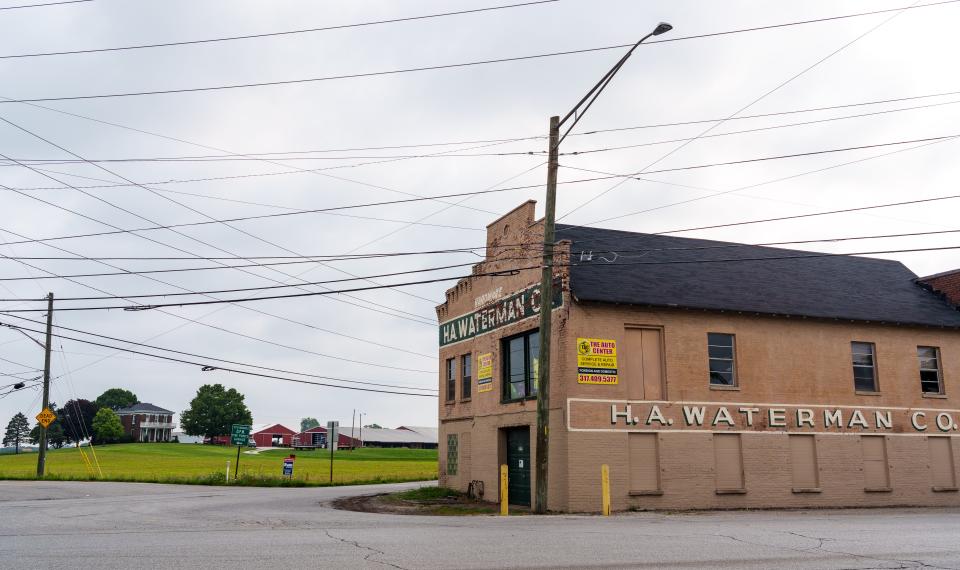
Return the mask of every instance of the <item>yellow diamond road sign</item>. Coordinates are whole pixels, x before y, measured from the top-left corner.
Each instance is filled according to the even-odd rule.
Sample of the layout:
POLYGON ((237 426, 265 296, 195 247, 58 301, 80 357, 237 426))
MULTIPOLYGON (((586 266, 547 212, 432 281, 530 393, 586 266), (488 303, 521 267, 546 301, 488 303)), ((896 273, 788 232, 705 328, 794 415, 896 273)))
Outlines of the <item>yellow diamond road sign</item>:
POLYGON ((46 408, 37 414, 36 418, 39 423, 46 429, 51 423, 57 419, 57 416, 48 408, 46 408))

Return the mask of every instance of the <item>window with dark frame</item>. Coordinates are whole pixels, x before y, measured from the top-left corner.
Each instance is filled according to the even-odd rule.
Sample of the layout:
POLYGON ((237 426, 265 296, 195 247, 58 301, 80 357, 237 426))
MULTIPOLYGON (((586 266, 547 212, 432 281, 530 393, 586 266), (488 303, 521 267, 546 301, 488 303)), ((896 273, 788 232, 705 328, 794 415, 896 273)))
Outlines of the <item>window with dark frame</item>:
POLYGON ((446 395, 446 401, 451 402, 455 401, 456 395, 456 358, 448 358, 446 361, 446 384, 447 388, 446 395))
POLYGON ((737 386, 735 363, 735 335, 723 333, 708 333, 709 379, 710 386, 737 386))
POLYGON ((927 394, 943 394, 942 373, 940 367, 939 348, 927 346, 917 346, 917 352, 919 365, 921 388, 922 393, 927 394))
POLYGON ((536 397, 537 391, 537 378, 539 359, 539 330, 535 330, 502 340, 503 350, 503 384, 502 400, 506 402, 536 397))
POLYGON ((877 381, 875 359, 875 346, 873 343, 861 342, 851 342, 852 360, 855 390, 859 392, 877 392, 877 381))
POLYGON ((461 356, 461 400, 466 400, 471 398, 472 380, 472 355, 469 353, 461 356))

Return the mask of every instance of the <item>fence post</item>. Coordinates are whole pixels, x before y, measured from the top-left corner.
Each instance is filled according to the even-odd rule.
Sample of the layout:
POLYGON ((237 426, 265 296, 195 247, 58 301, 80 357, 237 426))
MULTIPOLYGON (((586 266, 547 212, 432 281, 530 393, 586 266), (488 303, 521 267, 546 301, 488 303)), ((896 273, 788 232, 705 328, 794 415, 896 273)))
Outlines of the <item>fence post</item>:
POLYGON ((230 462, 229 459, 226 463, 225 482, 229 483, 230 462))
POLYGON ((500 465, 500 488, 499 492, 500 504, 500 516, 508 516, 509 513, 508 504, 509 499, 508 494, 508 476, 507 465, 500 465))
POLYGON ((602 512, 603 516, 609 516, 611 507, 610 502, 609 470, 608 464, 603 464, 601 467, 601 481, 602 503, 602 512))

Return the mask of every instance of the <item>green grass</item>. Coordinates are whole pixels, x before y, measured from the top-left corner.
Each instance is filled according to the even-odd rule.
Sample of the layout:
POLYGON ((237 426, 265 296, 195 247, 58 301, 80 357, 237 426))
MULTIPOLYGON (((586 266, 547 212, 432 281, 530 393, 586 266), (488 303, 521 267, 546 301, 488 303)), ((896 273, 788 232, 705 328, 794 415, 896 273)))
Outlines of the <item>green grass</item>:
MULTIPOLYGON (((216 485, 224 483, 226 464, 230 460, 231 484, 255 486, 312 486, 329 485, 330 454, 324 450, 294 452, 296 456, 293 480, 281 478, 282 459, 291 453, 288 449, 269 450, 253 455, 240 453, 240 479, 233 481, 236 447, 172 444, 121 444, 98 446, 94 448, 102 473, 90 471, 77 448, 50 450, 47 457, 47 478, 55 480, 98 480, 216 485)), ((339 451, 334 454, 334 485, 413 481, 437 479, 437 450, 364 448, 353 451, 339 451)), ((37 454, 0 455, 0 479, 35 479, 37 454)), ((84 446, 83 451, 91 458, 90 450, 84 446)))
POLYGON ((460 497, 462 494, 455 490, 442 487, 423 487, 397 493, 393 495, 400 499, 410 501, 427 501, 450 498, 460 497))

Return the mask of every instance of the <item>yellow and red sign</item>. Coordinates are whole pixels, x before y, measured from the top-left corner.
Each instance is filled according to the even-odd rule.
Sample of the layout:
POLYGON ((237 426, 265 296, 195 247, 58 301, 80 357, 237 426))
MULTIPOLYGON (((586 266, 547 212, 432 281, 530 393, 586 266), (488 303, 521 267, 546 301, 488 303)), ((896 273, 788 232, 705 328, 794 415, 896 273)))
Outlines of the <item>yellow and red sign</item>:
POLYGON ((492 368, 493 357, 492 353, 478 354, 477 371, 477 376, 478 392, 487 392, 492 391, 493 387, 492 377, 493 375, 493 366, 492 368))
POLYGON ((577 338, 577 348, 578 384, 603 384, 607 385, 618 384, 618 374, 616 341, 611 339, 577 338))

